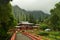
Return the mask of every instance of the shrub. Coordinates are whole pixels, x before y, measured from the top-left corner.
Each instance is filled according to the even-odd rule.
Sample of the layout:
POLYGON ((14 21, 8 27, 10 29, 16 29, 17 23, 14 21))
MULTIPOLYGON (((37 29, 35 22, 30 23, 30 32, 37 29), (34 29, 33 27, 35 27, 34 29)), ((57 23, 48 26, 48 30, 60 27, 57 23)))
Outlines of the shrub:
POLYGON ((47 32, 39 32, 38 35, 44 36, 48 36, 50 34, 47 32))
POLYGON ((40 29, 44 30, 48 28, 48 25, 43 23, 40 24, 40 29))
POLYGON ((60 32, 52 32, 51 35, 58 36, 60 36, 60 32))

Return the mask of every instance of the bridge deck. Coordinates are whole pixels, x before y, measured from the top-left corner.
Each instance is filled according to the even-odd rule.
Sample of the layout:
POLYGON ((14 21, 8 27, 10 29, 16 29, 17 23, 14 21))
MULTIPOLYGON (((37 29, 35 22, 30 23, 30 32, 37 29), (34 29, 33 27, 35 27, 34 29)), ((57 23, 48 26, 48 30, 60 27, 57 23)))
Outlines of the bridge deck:
POLYGON ((16 38, 16 40, 33 40, 28 37, 20 33, 17 33, 16 38))

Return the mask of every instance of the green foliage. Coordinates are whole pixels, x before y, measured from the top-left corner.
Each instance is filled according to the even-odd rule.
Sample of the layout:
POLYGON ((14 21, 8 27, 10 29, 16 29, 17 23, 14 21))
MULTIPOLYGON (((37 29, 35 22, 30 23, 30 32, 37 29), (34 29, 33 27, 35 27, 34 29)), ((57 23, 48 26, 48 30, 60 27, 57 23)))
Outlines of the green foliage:
POLYGON ((35 22, 34 18, 32 14, 29 15, 29 20, 27 20, 31 23, 35 23, 35 22))
POLYGON ((54 9, 51 10, 50 13, 51 11, 50 23, 52 29, 56 30, 60 30, 60 2, 56 4, 54 9))
POLYGON ((59 36, 60 36, 60 32, 51 32, 50 35, 59 36))
POLYGON ((44 20, 45 18, 49 16, 49 14, 47 14, 42 11, 27 11, 18 7, 19 6, 14 6, 13 8, 14 14, 17 20, 18 18, 18 21, 27 21, 31 20, 31 22, 37 23, 36 20, 40 21, 39 22, 44 20), (23 17, 23 15, 24 15, 24 16, 23 17))
POLYGON ((11 1, 13 0, 0 0, 0 5, 6 4, 10 2, 11 1))
POLYGON ((49 36, 48 37, 53 39, 54 40, 60 40, 60 32, 58 30, 57 32, 55 31, 56 32, 52 31, 54 32, 49 32, 49 36))
MULTIPOLYGON (((9 35, 7 34, 8 30, 16 25, 16 20, 15 20, 13 15, 12 12, 12 8, 10 2, 9 4, 9 0, 8 3, 0 5, 0 40, 7 40, 7 39, 9 35)), ((0 0, 0 4, 2 1, 3 3, 7 1, 5 0, 0 0)))
POLYGON ((48 25, 44 23, 40 23, 40 29, 44 30, 48 28, 48 25))
POLYGON ((50 34, 47 32, 39 32, 38 35, 44 36, 48 36, 50 34))

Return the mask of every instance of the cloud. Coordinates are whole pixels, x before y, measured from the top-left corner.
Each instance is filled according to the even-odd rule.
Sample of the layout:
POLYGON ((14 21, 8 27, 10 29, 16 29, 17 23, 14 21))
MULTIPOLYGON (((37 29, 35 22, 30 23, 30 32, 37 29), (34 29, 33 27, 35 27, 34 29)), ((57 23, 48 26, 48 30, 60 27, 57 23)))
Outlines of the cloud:
POLYGON ((13 0, 12 5, 17 5, 21 8, 25 9, 26 10, 42 10, 47 13, 49 13, 50 9, 53 8, 56 3, 60 1, 60 0, 13 0))

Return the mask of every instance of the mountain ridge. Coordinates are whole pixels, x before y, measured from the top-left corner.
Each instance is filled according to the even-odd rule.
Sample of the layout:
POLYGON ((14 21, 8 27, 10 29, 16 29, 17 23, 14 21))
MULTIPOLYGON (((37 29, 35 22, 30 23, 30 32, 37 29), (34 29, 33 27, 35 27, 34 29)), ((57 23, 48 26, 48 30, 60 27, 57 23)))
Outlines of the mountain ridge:
POLYGON ((39 17, 43 20, 50 15, 46 13, 45 14, 42 10, 36 11, 37 10, 33 11, 27 11, 23 9, 22 10, 19 6, 15 5, 17 6, 13 6, 13 10, 15 17, 21 21, 26 20, 26 15, 27 17, 31 14, 34 18, 36 20, 40 19, 39 18, 39 17), (24 20, 21 20, 22 19, 24 20))

